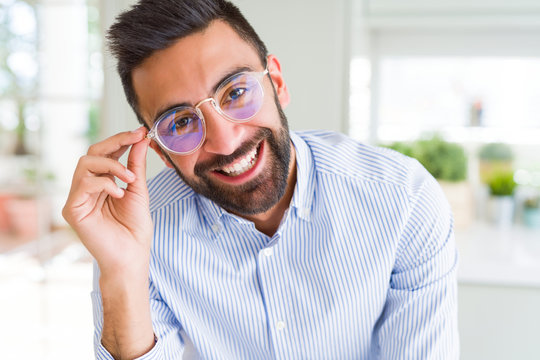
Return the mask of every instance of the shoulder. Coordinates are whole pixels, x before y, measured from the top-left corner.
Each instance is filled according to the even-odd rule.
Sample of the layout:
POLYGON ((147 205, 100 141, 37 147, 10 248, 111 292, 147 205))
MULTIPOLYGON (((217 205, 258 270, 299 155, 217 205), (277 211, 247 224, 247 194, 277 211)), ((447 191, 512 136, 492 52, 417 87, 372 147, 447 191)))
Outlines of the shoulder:
POLYGON ((184 201, 193 198, 195 195, 194 191, 187 185, 183 181, 179 176, 174 169, 165 168, 154 177, 147 182, 150 200, 150 211, 154 212, 175 202, 184 201))
POLYGON ((365 144, 339 133, 326 131, 304 131, 295 133, 304 140, 311 151, 317 173, 347 178, 353 181, 362 182, 366 181, 408 188, 417 186, 431 176, 417 160, 406 156, 393 150, 365 144))

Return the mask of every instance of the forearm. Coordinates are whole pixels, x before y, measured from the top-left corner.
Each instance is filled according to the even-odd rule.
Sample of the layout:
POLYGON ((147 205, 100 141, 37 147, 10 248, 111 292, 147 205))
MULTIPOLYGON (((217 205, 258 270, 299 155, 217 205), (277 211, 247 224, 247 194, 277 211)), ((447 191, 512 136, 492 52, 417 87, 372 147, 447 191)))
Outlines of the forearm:
POLYGON ((127 275, 117 272, 110 274, 101 274, 99 283, 102 296, 103 310, 103 326, 101 343, 116 359, 132 359, 143 355, 152 349, 154 345, 154 333, 151 320, 148 284, 148 270, 127 275))

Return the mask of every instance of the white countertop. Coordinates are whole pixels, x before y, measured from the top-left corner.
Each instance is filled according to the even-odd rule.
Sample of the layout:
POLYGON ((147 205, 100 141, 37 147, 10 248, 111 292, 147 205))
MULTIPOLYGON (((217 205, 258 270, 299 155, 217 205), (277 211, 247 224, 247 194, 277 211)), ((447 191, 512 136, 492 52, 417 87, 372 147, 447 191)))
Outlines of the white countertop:
POLYGON ((507 228, 498 228, 493 225, 482 223, 475 223, 465 230, 456 229, 456 240, 460 256, 460 262, 458 272, 458 281, 462 284, 476 284, 509 286, 536 287, 540 289, 540 229, 532 229, 517 225, 507 228))

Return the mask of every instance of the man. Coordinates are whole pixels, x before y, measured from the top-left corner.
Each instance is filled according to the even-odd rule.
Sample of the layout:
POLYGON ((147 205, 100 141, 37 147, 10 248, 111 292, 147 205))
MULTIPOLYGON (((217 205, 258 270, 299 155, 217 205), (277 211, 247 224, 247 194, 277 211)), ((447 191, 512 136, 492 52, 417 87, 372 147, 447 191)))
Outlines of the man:
POLYGON ((143 0, 118 18, 108 36, 129 103, 144 126, 132 132, 121 133, 92 146, 77 166, 64 215, 96 260, 94 304, 96 358, 105 359, 180 359, 188 343, 202 359, 449 359, 458 357, 456 306, 456 259, 450 210, 436 182, 417 162, 391 151, 362 145, 342 135, 325 132, 290 133, 282 109, 290 100, 277 57, 268 54, 265 46, 235 6, 223 0, 143 0), (145 180, 145 156, 148 145, 159 154, 168 167, 147 184, 145 180), (126 168, 117 159, 131 147, 126 168), (114 177, 128 183, 125 190, 116 186, 114 177))

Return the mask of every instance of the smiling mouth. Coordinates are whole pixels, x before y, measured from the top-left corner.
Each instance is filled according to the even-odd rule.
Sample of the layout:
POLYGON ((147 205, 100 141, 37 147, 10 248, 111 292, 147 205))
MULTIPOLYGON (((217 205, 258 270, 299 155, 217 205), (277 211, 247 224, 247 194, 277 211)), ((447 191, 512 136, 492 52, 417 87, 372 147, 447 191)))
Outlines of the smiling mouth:
POLYGON ((255 148, 253 149, 244 156, 225 166, 220 169, 216 169, 215 171, 226 176, 230 177, 234 177, 239 176, 245 173, 253 168, 257 162, 258 158, 259 152, 261 146, 260 144, 255 148))

